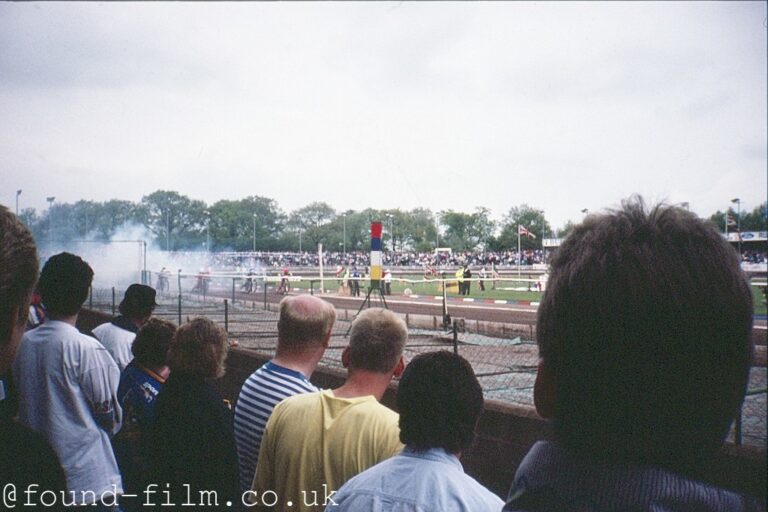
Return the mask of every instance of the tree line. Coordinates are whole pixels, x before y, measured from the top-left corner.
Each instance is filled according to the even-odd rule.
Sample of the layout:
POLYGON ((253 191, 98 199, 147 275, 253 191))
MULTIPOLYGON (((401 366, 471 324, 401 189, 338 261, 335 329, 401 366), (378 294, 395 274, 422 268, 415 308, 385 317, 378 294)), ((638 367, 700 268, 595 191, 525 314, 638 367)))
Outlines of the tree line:
MULTIPOLYGON (((315 202, 288 213, 284 212, 275 200, 259 196, 250 196, 235 200, 223 199, 210 205, 174 191, 159 190, 143 197, 138 203, 115 199, 103 202, 81 200, 74 203, 54 203, 42 213, 28 207, 19 214, 40 244, 89 239, 106 242, 114 238, 124 226, 132 224, 142 226, 150 232, 156 245, 165 250, 315 251, 319 242, 329 251, 367 251, 370 246, 370 222, 377 219, 384 224, 384 245, 389 250, 426 252, 438 247, 449 247, 455 251, 477 250, 500 251, 517 248, 517 225, 524 225, 536 238, 522 237, 523 249, 540 249, 544 237, 565 237, 575 225, 570 221, 559 230, 553 230, 542 210, 525 204, 511 207, 500 222, 492 221, 490 209, 479 207, 469 213, 449 209, 436 212, 426 208, 378 210, 374 209, 338 211, 325 202, 315 202)), ((741 231, 766 231, 766 204, 766 202, 749 212, 740 212, 741 231)), ((724 232, 726 215, 736 220, 737 212, 730 210, 711 215, 710 219, 724 232)))

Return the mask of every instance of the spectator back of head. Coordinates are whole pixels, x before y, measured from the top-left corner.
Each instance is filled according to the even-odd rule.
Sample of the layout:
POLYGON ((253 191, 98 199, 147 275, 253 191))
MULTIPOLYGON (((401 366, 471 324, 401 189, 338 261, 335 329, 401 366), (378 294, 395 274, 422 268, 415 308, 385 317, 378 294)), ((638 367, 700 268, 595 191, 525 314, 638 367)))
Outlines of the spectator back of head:
POLYGON ((77 314, 88 295, 94 274, 90 266, 78 256, 65 252, 50 257, 42 269, 38 286, 43 304, 49 316, 71 316, 77 314))
POLYGON ((399 412, 400 438, 401 442, 417 450, 424 450, 439 447, 450 453, 458 454, 470 448, 474 440, 476 424, 483 409, 483 396, 482 389, 470 364, 460 356, 444 350, 417 355, 407 366, 400 379, 397 394, 397 404, 399 412))
POLYGON ((228 346, 226 332, 216 323, 206 318, 200 317, 194 319, 178 328, 172 340, 168 355, 168 365, 172 372, 194 375, 202 379, 210 379, 220 377, 224 374, 224 364, 228 350, 228 346))
MULTIPOLYGON (((632 464, 648 464, 684 471, 693 471, 719 448, 743 399, 750 367, 751 349, 752 296, 733 249, 713 227, 681 208, 658 206, 647 212, 641 198, 626 200, 621 210, 588 217, 569 235, 553 257, 548 285, 538 311, 537 337, 543 366, 555 382, 554 418, 556 435, 565 449, 579 456, 632 464)), ((542 407, 537 385, 537 407, 542 407)))
MULTIPOLYGON (((35 242, 27 228, 9 211, 4 206, 0 206, 0 350, 4 349, 6 345, 13 342, 12 353, 8 359, 12 359, 15 352, 16 340, 12 339, 14 331, 21 334, 28 315, 28 310, 31 294, 37 279, 39 264, 35 242)), ((4 371, 11 361, 4 358, 0 362, 0 371, 4 371)))
POLYGON ((336 317, 335 308, 326 301, 309 295, 298 295, 283 298, 279 306, 280 314, 278 322, 278 351, 301 351, 308 348, 313 349, 322 343, 330 332, 336 317))
POLYGON ((152 313, 157 305, 156 300, 156 293, 155 289, 149 286, 135 283, 129 286, 124 295, 123 299, 119 305, 119 310, 122 315, 132 319, 139 319, 147 317, 152 313))
POLYGON ((150 318, 141 328, 137 334, 132 344, 131 349, 134 356, 139 363, 150 368, 164 366, 167 364, 168 352, 172 339, 176 331, 176 326, 169 321, 158 318, 150 318))
POLYGON ((349 368, 364 370, 380 373, 387 373, 393 369, 402 355, 407 339, 407 329, 405 323, 393 313, 384 309, 373 308, 366 310, 359 314, 353 322, 350 331, 349 352, 349 368))

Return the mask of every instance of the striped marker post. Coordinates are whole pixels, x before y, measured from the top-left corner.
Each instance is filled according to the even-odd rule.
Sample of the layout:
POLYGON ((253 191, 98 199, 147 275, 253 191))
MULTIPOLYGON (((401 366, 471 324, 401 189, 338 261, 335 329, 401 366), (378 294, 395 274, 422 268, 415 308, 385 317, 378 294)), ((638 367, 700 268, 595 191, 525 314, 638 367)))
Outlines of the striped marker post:
POLYGON ((370 257, 371 269, 370 282, 371 290, 380 290, 380 283, 382 276, 382 223, 379 221, 374 221, 371 225, 371 252, 370 257))

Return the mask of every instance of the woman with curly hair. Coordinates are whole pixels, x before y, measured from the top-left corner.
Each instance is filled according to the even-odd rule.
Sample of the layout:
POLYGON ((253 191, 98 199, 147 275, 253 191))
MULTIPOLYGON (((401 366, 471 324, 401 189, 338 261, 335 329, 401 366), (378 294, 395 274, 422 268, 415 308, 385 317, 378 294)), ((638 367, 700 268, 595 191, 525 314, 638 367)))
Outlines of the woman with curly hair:
POLYGON ((170 375, 158 397, 155 407, 155 423, 151 442, 153 481, 158 484, 156 504, 165 503, 165 484, 169 484, 172 502, 179 506, 188 499, 199 505, 205 505, 205 510, 236 510, 240 502, 238 483, 238 469, 231 410, 211 382, 224 374, 224 363, 228 348, 226 334, 220 326, 206 318, 197 318, 179 327, 172 341, 168 356, 170 375))

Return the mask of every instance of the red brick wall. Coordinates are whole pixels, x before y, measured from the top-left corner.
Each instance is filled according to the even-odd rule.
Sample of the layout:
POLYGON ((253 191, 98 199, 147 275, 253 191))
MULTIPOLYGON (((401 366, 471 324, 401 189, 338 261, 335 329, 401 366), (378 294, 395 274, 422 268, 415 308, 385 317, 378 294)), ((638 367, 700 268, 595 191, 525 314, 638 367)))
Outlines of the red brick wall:
MULTIPOLYGON (((551 435, 551 430, 547 423, 540 419, 532 409, 488 400, 479 424, 477 441, 473 450, 462 459, 466 472, 502 497, 506 495, 517 466, 534 442, 551 435)), ((729 445, 724 448, 718 458, 707 471, 705 479, 712 484, 733 489, 766 499, 766 450, 749 447, 740 447, 729 445)), ((234 403, 244 380, 256 369, 265 362, 266 358, 248 349, 236 348, 231 350, 227 363, 227 373, 218 383, 221 393, 234 403)), ((319 368, 313 376, 311 381, 322 388, 335 388, 343 382, 344 373, 337 370, 319 368)), ((391 386, 381 402, 395 410, 395 387, 391 386)))

